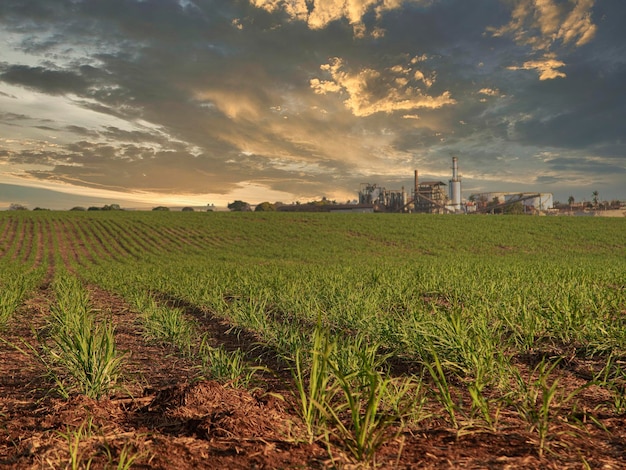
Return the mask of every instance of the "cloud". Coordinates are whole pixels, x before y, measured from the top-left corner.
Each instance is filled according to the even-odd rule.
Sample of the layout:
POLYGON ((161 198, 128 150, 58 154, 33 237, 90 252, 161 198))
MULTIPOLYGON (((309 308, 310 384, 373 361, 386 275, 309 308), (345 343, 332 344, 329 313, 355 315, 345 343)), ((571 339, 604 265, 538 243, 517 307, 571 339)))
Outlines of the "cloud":
POLYGON ((487 88, 483 88, 479 90, 478 93, 481 94, 488 96, 500 96, 500 91, 497 89, 487 88))
POLYGON ((428 78, 420 71, 415 71, 409 66, 397 65, 380 71, 370 68, 363 68, 355 72, 350 71, 344 61, 339 58, 334 58, 328 64, 323 64, 320 68, 331 76, 330 80, 311 79, 310 84, 312 89, 319 94, 338 93, 348 95, 343 104, 352 112, 354 116, 363 117, 382 112, 387 114, 397 111, 408 111, 418 109, 437 109, 443 106, 456 104, 449 91, 445 91, 437 96, 427 95, 423 90, 431 87, 435 78, 428 78))
POLYGON ((446 180, 449 175, 449 154, 454 151, 461 158, 464 174, 500 185, 534 182, 537 175, 556 172, 534 156, 547 147, 555 155, 575 159, 608 153, 623 161, 624 83, 626 72, 623 49, 622 0, 585 1, 567 0, 329 0, 213 0, 106 0, 33 0, 0 2, 0 34, 5 43, 0 66, 0 155, 0 164, 45 185, 57 180, 83 188, 107 188, 129 194, 136 192, 207 195, 239 195, 253 183, 268 190, 286 190, 294 200, 354 193, 362 180, 398 187, 411 182, 412 169, 446 180))
POLYGON ((52 70, 41 67, 33 67, 22 65, 14 65, 6 67, 0 75, 0 80, 11 84, 23 86, 54 95, 69 93, 80 93, 85 91, 88 85, 87 81, 80 75, 73 72, 61 70, 52 70))
MULTIPOLYGON (((410 3, 426 5, 432 3, 433 0, 310 0, 251 0, 253 5, 270 12, 282 10, 293 20, 306 22, 311 29, 322 29, 326 27, 332 22, 345 18, 353 28, 356 36, 361 37, 365 36, 365 27, 363 23, 363 18, 369 11, 374 11, 377 17, 381 16, 384 12, 397 9, 406 3, 410 3)), ((374 28, 371 35, 378 37, 385 33, 380 29, 374 28)))
POLYGON ((499 28, 491 27, 487 29, 496 37, 505 36, 512 36, 518 44, 531 46, 534 50, 547 51, 558 44, 567 45, 572 44, 579 47, 591 41, 596 33, 597 28, 591 19, 591 11, 596 0, 572 0, 565 2, 557 0, 517 0, 509 23, 499 28))
POLYGON ((559 60, 547 56, 540 60, 527 61, 521 66, 510 66, 506 69, 513 70, 537 70, 539 73, 539 80, 548 80, 558 78, 565 78, 566 74, 558 69, 565 67, 565 63, 559 60))
POLYGON ((596 36, 597 27, 592 21, 592 10, 596 0, 571 0, 566 2, 557 0, 516 0, 509 23, 499 28, 490 27, 486 29, 495 37, 511 36, 518 45, 531 47, 533 55, 538 57, 524 62, 523 66, 509 66, 509 70, 530 70, 534 69, 538 71, 540 80, 547 80, 566 77, 565 73, 559 70, 566 64, 557 58, 557 53, 563 49, 569 47, 577 48, 589 43, 596 36))

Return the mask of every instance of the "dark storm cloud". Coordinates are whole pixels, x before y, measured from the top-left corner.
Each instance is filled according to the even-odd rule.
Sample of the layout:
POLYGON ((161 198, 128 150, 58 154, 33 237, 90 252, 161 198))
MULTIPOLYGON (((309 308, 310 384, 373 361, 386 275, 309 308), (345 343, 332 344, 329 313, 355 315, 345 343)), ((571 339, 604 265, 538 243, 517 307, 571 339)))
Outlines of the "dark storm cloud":
POLYGON ((514 93, 523 93, 524 100, 517 100, 515 107, 520 111, 529 114, 529 118, 516 125, 517 138, 532 145, 546 145, 567 148, 580 148, 623 138, 623 128, 621 124, 626 118, 626 96, 623 85, 626 81, 626 61, 607 60, 606 54, 610 56, 620 50, 626 52, 622 43, 615 44, 604 34, 600 34, 598 40, 601 44, 602 52, 598 55, 577 51, 565 57, 568 65, 563 70, 568 74, 566 79, 533 82, 524 85, 523 90, 513 90, 514 93))
POLYGON ((607 175, 622 174, 626 175, 626 165, 623 158, 593 158, 589 157, 585 158, 561 157, 552 159, 547 162, 550 168, 559 172, 564 175, 574 172, 597 175, 607 175))

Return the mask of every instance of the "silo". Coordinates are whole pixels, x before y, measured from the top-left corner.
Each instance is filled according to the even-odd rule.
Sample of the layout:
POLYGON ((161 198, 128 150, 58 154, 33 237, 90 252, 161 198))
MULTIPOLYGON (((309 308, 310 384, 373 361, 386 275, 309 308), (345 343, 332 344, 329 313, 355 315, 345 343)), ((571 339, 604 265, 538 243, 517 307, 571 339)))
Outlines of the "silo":
POLYGON ((458 158, 453 156, 452 161, 452 178, 449 182, 449 195, 451 202, 452 208, 456 211, 461 209, 461 183, 460 178, 458 174, 458 158))

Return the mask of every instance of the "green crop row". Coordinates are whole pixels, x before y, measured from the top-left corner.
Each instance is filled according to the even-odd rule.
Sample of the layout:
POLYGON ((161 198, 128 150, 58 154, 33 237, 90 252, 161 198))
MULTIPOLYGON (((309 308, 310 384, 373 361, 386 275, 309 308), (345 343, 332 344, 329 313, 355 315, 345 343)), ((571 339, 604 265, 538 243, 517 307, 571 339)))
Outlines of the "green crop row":
POLYGON ((0 332, 4 329, 15 311, 21 304, 27 296, 36 286, 40 281, 43 275, 42 270, 26 270, 23 266, 14 264, 2 263, 0 277, 0 332))
MULTIPOLYGON (((604 405, 617 414, 624 411, 624 374, 620 373, 626 352, 626 220, 591 218, 464 216, 453 217, 380 214, 293 214, 163 213, 45 214, 10 222, 16 229, 40 219, 57 231, 58 247, 77 246, 71 265, 81 279, 124 296, 140 314, 147 339, 169 342, 197 362, 208 375, 237 370, 240 377, 245 376, 244 358, 209 344, 183 310, 169 305, 184 305, 229 323, 234 330, 245 329, 290 365, 303 418, 310 438, 335 436, 359 460, 373 460, 377 448, 403 423, 419 423, 424 402, 438 403, 449 426, 461 432, 474 425, 496 430, 500 408, 513 409, 536 435, 540 455, 549 447, 551 423, 556 414, 575 410, 578 390, 559 393, 559 363, 579 357, 594 364, 587 385, 601 386, 612 398, 604 405), (400 359, 413 373, 399 375, 391 366, 400 359), (523 357, 537 357, 530 370, 519 367, 523 357), (382 411, 393 420, 381 421, 382 411)), ((37 233, 24 227, 20 233, 37 233)))

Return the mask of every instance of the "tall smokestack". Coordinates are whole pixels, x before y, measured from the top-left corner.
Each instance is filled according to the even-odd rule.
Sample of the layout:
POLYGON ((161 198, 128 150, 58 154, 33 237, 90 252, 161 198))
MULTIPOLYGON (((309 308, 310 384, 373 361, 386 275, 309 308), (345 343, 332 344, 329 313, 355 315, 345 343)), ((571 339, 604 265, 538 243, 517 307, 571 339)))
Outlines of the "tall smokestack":
POLYGON ((450 184, 449 188, 450 194, 449 194, 452 205, 455 211, 459 211, 461 208, 461 182, 458 173, 458 157, 452 157, 452 178, 449 182, 450 184))
POLYGON ((415 170, 414 175, 414 189, 415 193, 418 193, 418 170, 415 170))

